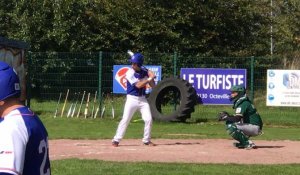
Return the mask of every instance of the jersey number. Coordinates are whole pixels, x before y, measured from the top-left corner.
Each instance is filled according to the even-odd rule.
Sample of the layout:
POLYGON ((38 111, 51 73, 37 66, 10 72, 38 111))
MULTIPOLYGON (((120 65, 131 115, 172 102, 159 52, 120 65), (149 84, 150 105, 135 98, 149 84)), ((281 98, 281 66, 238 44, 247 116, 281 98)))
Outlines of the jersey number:
POLYGON ((40 169, 40 174, 43 175, 50 175, 50 170, 49 167, 45 173, 44 171, 47 159, 48 151, 48 146, 46 141, 45 140, 41 140, 39 146, 39 153, 42 154, 43 154, 43 159, 40 169))

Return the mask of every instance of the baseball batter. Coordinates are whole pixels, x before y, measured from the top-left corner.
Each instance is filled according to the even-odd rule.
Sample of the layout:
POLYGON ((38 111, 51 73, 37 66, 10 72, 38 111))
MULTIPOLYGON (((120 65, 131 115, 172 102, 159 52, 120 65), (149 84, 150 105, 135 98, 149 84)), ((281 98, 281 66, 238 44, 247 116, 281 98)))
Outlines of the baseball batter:
POLYGON ((126 131, 128 125, 134 113, 138 110, 140 111, 143 120, 145 124, 144 129, 144 133, 142 141, 144 145, 155 146, 151 141, 152 116, 151 115, 150 107, 145 96, 145 91, 147 83, 152 87, 156 86, 154 81, 155 75, 152 71, 142 68, 143 62, 143 54, 137 53, 131 55, 130 61, 132 64, 130 68, 126 73, 125 77, 127 81, 127 89, 126 102, 124 108, 123 115, 122 119, 119 124, 115 135, 112 141, 112 145, 116 147, 118 146, 126 131))
POLYGON ((246 95, 246 89, 241 85, 237 85, 230 88, 231 93, 230 98, 233 102, 233 109, 235 109, 235 114, 231 115, 224 111, 219 113, 219 121, 226 121, 227 132, 236 140, 240 142, 234 143, 233 145, 238 148, 242 148, 249 149, 256 148, 256 145, 248 138, 261 134, 263 123, 261 118, 259 114, 254 106, 246 95))
POLYGON ((0 175, 50 175, 50 164, 48 150, 48 135, 44 126, 38 117, 28 107, 21 105, 23 104, 19 101, 20 93, 20 86, 19 79, 13 68, 10 67, 7 63, 0 61, 0 175))

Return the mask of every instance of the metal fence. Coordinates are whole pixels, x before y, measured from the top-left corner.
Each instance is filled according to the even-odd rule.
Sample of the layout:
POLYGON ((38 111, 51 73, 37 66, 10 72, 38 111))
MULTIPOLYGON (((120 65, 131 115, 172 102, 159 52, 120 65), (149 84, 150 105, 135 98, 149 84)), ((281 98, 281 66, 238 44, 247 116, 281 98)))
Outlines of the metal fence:
MULTIPOLYGON (((96 90, 100 100, 102 94, 108 94, 112 92, 113 84, 113 65, 118 65, 129 64, 127 52, 119 53, 101 52, 89 53, 59 53, 41 52, 43 53, 31 52, 27 53, 28 79, 28 97, 43 100, 57 100, 61 92, 65 93, 69 89, 73 99, 77 98, 75 93, 85 91, 95 95, 96 90)), ((283 59, 274 57, 262 58, 264 57, 205 57, 195 54, 174 53, 143 53, 145 59, 144 64, 151 65, 162 65, 162 79, 171 76, 180 76, 180 68, 232 68, 247 69, 247 87, 250 98, 255 101, 255 99, 266 95, 266 79, 267 69, 288 69, 288 65, 282 63, 283 59)))
MULTIPOLYGON (((75 92, 86 91, 93 92, 98 91, 100 95, 103 92, 111 92, 113 84, 113 65, 124 64, 129 64, 128 59, 128 55, 124 53, 95 52, 91 53, 42 53, 30 52, 27 54, 28 62, 28 75, 29 97, 33 98, 48 99, 56 99, 60 92, 64 92, 68 90, 75 92)), ((159 53, 150 53, 145 55, 145 64, 152 65, 162 65, 162 79, 171 76, 179 76, 180 72, 180 68, 234 68, 247 69, 248 84, 248 88, 251 98, 254 98, 254 92, 257 90, 265 90, 266 70, 270 68, 282 68, 282 64, 280 63, 280 59, 245 57, 204 57, 196 55, 172 53, 173 54, 159 53)))

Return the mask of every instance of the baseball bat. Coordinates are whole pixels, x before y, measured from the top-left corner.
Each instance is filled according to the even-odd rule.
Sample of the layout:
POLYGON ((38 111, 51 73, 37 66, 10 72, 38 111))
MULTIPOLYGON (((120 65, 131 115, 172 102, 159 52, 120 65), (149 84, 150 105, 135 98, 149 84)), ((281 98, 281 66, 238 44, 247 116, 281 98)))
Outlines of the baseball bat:
POLYGON ((78 118, 80 114, 80 113, 83 103, 85 95, 85 91, 84 90, 83 94, 80 105, 78 110, 77 117, 78 118))
POLYGON ((134 54, 131 50, 130 50, 127 50, 127 55, 128 53, 131 58, 134 54))
MULTIPOLYGON (((68 119, 71 115, 74 103, 73 102, 74 97, 71 99, 70 97, 71 103, 71 104, 68 111, 67 116, 68 119)), ((77 94, 78 93, 75 93, 75 97, 77 94)))
POLYGON ((104 117, 105 109, 106 108, 105 105, 104 103, 104 105, 101 112, 101 118, 103 118, 104 117))
POLYGON ((90 93, 88 93, 87 100, 84 113, 85 117, 86 119, 88 114, 89 101, 90 97, 90 93))
MULTIPOLYGON (((105 111, 106 107, 105 103, 105 99, 103 98, 104 104, 102 108, 100 117, 103 118, 104 116, 105 111)), ((104 95, 102 96, 104 97, 104 95)))
POLYGON ((72 111, 71 117, 73 118, 75 113, 78 102, 80 96, 80 92, 79 92, 76 98, 76 101, 72 111))
POLYGON ((96 109, 95 113, 93 117, 96 118, 99 111, 100 106, 99 108, 100 104, 99 104, 96 109))
POLYGON ((112 109, 111 107, 112 113, 112 117, 114 120, 115 117, 115 113, 114 106, 113 102, 114 104, 113 98, 113 94, 111 91, 111 105, 112 109))
POLYGON ((94 117, 95 105, 96 105, 97 95, 97 91, 95 91, 94 99, 92 109, 92 115, 91 113, 92 119, 94 117))
MULTIPOLYGON (((96 118, 98 114, 100 106, 101 106, 101 102, 99 102, 99 104, 97 106, 96 111, 94 115, 94 118, 96 118)), ((101 97, 101 101, 102 101, 104 96, 104 92, 103 92, 101 97)))
POLYGON ((69 93, 69 89, 67 89, 67 93, 65 99, 61 113, 61 117, 62 117, 64 112, 67 101, 69 93))
POLYGON ((58 109, 60 102, 62 94, 60 91, 59 99, 58 99, 55 112, 54 117, 55 119, 57 117, 58 109))

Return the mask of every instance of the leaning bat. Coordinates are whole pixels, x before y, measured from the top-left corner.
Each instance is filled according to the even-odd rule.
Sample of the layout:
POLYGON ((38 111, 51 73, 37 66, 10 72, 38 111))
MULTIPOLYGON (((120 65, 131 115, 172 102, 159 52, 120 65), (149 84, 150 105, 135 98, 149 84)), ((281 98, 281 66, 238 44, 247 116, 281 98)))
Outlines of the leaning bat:
MULTIPOLYGON (((106 108, 105 103, 105 99, 103 99, 104 103, 104 104, 101 111, 101 116, 99 117, 103 118, 104 116, 105 110, 106 108)), ((104 98, 104 95, 103 96, 104 98)))
POLYGON ((99 111, 99 108, 100 104, 99 104, 96 109, 95 113, 93 117, 96 118, 99 111))
POLYGON ((77 115, 77 119, 78 118, 82 107, 85 95, 85 91, 84 90, 83 94, 79 108, 77 115))
MULTIPOLYGON (((99 102, 99 104, 97 106, 94 116, 94 118, 96 118, 98 114, 100 106, 101 106, 101 102, 99 102)), ((103 91, 101 98, 101 101, 103 101, 104 93, 103 91)))
POLYGON ((84 113, 86 119, 87 118, 88 112, 89 103, 90 97, 90 93, 88 93, 86 105, 84 113))
POLYGON ((80 96, 80 92, 79 92, 76 98, 76 101, 72 111, 71 117, 73 118, 75 113, 75 112, 78 102, 80 96))
MULTIPOLYGON (((70 97, 71 102, 72 101, 67 114, 67 117, 68 119, 71 115, 74 103, 73 102, 74 96, 72 100, 70 97)), ((78 93, 75 93, 75 97, 77 94, 78 93)))
POLYGON ((115 114, 115 112, 113 102, 114 104, 113 97, 113 93, 111 91, 111 104, 112 110, 111 108, 112 112, 112 117, 114 120, 115 114))
POLYGON ((69 89, 68 88, 67 92, 63 106, 61 113, 61 117, 62 117, 64 112, 67 101, 69 93, 69 89))
POLYGON ((105 111, 105 107, 106 109, 105 105, 104 103, 104 105, 101 112, 101 118, 103 118, 105 111))
POLYGON ((92 114, 91 115, 93 119, 94 116, 94 112, 97 98, 97 91, 95 91, 95 94, 92 108, 92 114))
POLYGON ((57 116, 59 104, 61 99, 62 93, 60 92, 59 98, 57 103, 55 112, 54 117, 55 119, 57 116))

